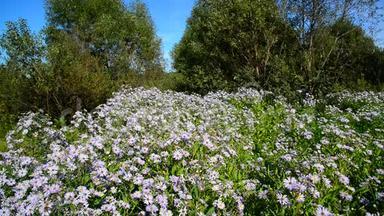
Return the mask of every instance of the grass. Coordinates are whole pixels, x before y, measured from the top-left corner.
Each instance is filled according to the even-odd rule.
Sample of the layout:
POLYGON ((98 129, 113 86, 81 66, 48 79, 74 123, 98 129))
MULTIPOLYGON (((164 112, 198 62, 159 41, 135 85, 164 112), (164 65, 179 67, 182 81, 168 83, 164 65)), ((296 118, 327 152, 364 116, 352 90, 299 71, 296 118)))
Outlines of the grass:
POLYGON ((5 138, 9 130, 10 130, 14 127, 15 123, 15 119, 16 119, 14 115, 4 114, 0 114, 0 152, 5 152, 7 149, 6 140, 5 138))
POLYGON ((0 142, 0 152, 5 152, 7 150, 7 146, 5 140, 6 139, 1 139, 0 142))

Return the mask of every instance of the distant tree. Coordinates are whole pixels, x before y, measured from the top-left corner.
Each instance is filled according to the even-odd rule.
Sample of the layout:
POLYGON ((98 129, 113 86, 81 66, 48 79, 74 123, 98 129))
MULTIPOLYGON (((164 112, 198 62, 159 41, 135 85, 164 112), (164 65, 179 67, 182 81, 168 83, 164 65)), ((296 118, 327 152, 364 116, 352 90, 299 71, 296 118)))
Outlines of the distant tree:
POLYGON ((156 35, 154 25, 145 4, 140 1, 134 1, 128 7, 120 0, 46 0, 47 27, 38 35, 32 33, 24 19, 6 24, 6 31, 0 38, 0 49, 4 55, 0 67, 0 112, 17 115, 21 112, 42 109, 53 117, 68 116, 81 109, 92 109, 104 101, 123 84, 129 84, 136 86, 152 83, 156 80, 161 80, 164 76, 162 54, 160 50, 160 40, 156 35))
POLYGON ((34 87, 44 68, 43 60, 44 62, 45 49, 42 38, 32 33, 28 26, 27 22, 23 19, 19 19, 18 21, 6 23, 6 30, 0 38, 0 48, 4 53, 3 63, 0 76, 0 103, 5 113, 11 113, 16 114, 21 111, 21 112, 36 108, 32 103, 35 93, 34 87))
POLYGON ((224 1, 220 0, 200 0, 196 3, 181 42, 174 48, 174 66, 177 71, 184 75, 186 82, 185 89, 201 93, 219 89, 225 89, 229 90, 241 86, 255 86, 283 92, 289 89, 303 89, 314 94, 320 94, 327 93, 333 85, 351 86, 360 80, 365 79, 375 84, 380 72, 380 51, 375 45, 372 39, 362 30, 361 25, 366 26, 381 16, 377 9, 377 0, 358 1, 354 0, 263 0, 259 1, 243 0, 224 1))
POLYGON ((94 56, 87 50, 82 50, 79 44, 73 40, 71 36, 65 34, 61 36, 61 42, 52 44, 48 47, 47 64, 47 72, 44 78, 37 87, 40 97, 44 98, 38 106, 44 107, 46 111, 56 116, 61 116, 72 113, 81 109, 85 109, 90 110, 106 100, 117 87, 111 80, 111 76, 103 67, 98 58, 94 56))
POLYGON ((331 83, 349 83, 347 84, 355 83, 359 79, 366 79, 375 82, 375 76, 372 76, 371 72, 378 63, 373 61, 375 60, 379 54, 379 50, 372 38, 367 35, 361 27, 354 25, 350 20, 340 20, 329 27, 324 29, 327 33, 326 38, 319 37, 318 41, 315 42, 315 47, 324 52, 318 52, 318 59, 321 60, 322 65, 319 66, 318 71, 323 70, 323 72, 317 74, 320 76, 325 76, 321 79, 320 77, 316 77, 316 79, 325 80, 331 83))
MULTIPOLYGON (((345 52, 358 54, 352 50, 361 45, 352 44, 363 38, 364 42, 369 44, 368 49, 372 50, 374 45, 371 39, 368 38, 360 27, 363 25, 372 27, 374 22, 383 15, 378 13, 377 4, 378 0, 299 0, 276 0, 281 15, 293 28, 297 33, 297 39, 300 44, 300 55, 303 63, 300 70, 302 72, 308 87, 311 92, 316 91, 320 84, 326 81, 318 79, 321 77, 328 79, 326 72, 330 69, 327 68, 330 58, 341 54, 337 53, 342 49, 345 52), (348 30, 344 31, 347 26, 348 30)), ((341 61, 336 62, 332 59, 335 67, 344 67, 350 61, 343 61, 347 59, 335 58, 341 61)), ((346 76, 353 76, 358 73, 350 69, 350 74, 345 70, 346 76)), ((352 61, 358 61, 357 57, 352 61)), ((356 57, 354 55, 348 57, 356 57)))
POLYGON ((81 50, 89 53, 99 59, 102 65, 112 74, 115 79, 123 73, 133 72, 141 74, 147 71, 162 70, 162 58, 160 48, 160 41, 155 34, 155 32, 151 18, 144 4, 139 1, 134 2, 128 7, 120 0, 46 0, 48 24, 47 32, 48 34, 48 44, 60 43, 64 33, 69 35, 75 41, 79 44, 81 50))
POLYGON ((20 19, 15 22, 6 22, 6 29, 4 33, 0 39, 0 46, 3 50, 5 55, 5 62, 7 70, 11 70, 16 73, 16 72, 21 73, 25 76, 30 78, 36 73, 37 67, 41 66, 43 60, 44 52, 44 46, 41 37, 35 36, 30 30, 25 19, 20 19))
POLYGON ((187 28, 181 41, 175 48, 173 53, 175 69, 186 77, 187 89, 201 93, 224 88, 228 90, 245 85, 259 86, 266 87, 272 82, 271 78, 273 73, 281 69, 277 65, 286 66, 287 56, 291 56, 295 51, 296 42, 294 33, 280 17, 274 1, 235 0, 231 1, 217 0, 198 0, 188 21, 187 28))
POLYGON ((42 38, 32 33, 29 28, 26 21, 22 19, 16 22, 8 22, 6 31, 0 39, 0 44, 5 53, 5 62, 0 71, 0 107, 5 113, 17 115, 21 112, 42 109, 46 112, 56 117, 61 115, 64 110, 71 110, 71 113, 76 110, 76 106, 81 100, 80 108, 93 108, 102 102, 109 96, 113 89, 111 85, 109 75, 104 73, 99 65, 97 58, 93 57, 87 52, 81 51, 77 43, 70 38, 61 37, 61 42, 44 46, 42 38))

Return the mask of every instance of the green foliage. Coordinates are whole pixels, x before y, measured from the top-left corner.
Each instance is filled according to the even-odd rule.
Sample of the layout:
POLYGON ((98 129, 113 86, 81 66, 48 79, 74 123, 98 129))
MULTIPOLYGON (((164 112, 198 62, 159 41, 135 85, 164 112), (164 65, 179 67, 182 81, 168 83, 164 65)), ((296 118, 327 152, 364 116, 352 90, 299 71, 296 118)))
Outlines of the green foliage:
POLYGON ((2 36, 3 46, 7 52, 8 59, 0 75, 2 76, 0 88, 1 103, 5 112, 10 114, 17 115, 21 112, 42 109, 46 112, 54 116, 60 116, 65 109, 71 108, 74 110, 75 105, 74 100, 80 97, 84 108, 92 108, 105 100, 113 90, 109 76, 98 67, 98 62, 90 55, 86 53, 81 53, 76 43, 67 38, 62 38, 62 46, 52 45, 44 49, 47 54, 43 56, 37 55, 34 49, 31 50, 27 47, 38 47, 39 41, 33 38, 27 26, 23 21, 18 21, 22 24, 9 24, 8 31, 2 36), (25 47, 26 52, 22 49, 18 51, 18 47, 25 47), (14 34, 19 38, 13 38, 14 34))
POLYGON ((98 59, 102 66, 116 79, 121 75, 128 72, 142 73, 157 70, 162 72, 162 62, 160 48, 160 40, 156 37, 154 27, 151 18, 145 5, 140 0, 133 3, 127 8, 121 0, 93 0, 79 1, 73 0, 69 1, 65 0, 46 0, 48 24, 47 33, 49 42, 54 44, 61 43, 61 36, 57 37, 57 35, 67 34, 80 46, 82 51, 87 51, 98 59))
POLYGON ((190 90, 202 93, 219 89, 230 90, 242 85, 255 86, 270 86, 273 82, 270 78, 275 73, 283 73, 288 64, 290 56, 294 55, 296 44, 295 34, 280 17, 274 1, 243 1, 237 0, 229 2, 218 0, 201 0, 196 3, 183 38, 174 51, 174 65, 177 71, 185 75, 190 90))
POLYGON ((37 87, 40 91, 39 96, 44 97, 50 106, 45 109, 58 116, 65 110, 70 108, 74 111, 80 108, 91 109, 105 100, 115 89, 111 79, 111 75, 104 71, 97 58, 85 51, 81 51, 81 47, 72 40, 70 36, 63 34, 61 38, 61 42, 50 45, 47 58, 49 63, 48 65, 48 72, 42 81, 37 87))
POLYGON ((362 28, 354 24, 348 20, 340 20, 332 25, 324 29, 319 33, 314 42, 316 49, 314 53, 316 61, 315 62, 316 73, 310 78, 310 82, 313 88, 317 88, 318 91, 325 93, 331 89, 336 85, 341 85, 345 88, 349 88, 357 90, 361 90, 372 89, 371 85, 379 85, 383 80, 383 71, 381 68, 382 63, 381 60, 382 52, 375 44, 372 38, 368 37, 362 28))
POLYGON ((183 74, 185 79, 184 89, 203 94, 217 89, 232 90, 240 86, 268 89, 291 98, 296 97, 295 90, 300 89, 318 95, 326 95, 329 91, 341 88, 346 88, 358 90, 375 89, 381 84, 384 76, 383 67, 383 51, 376 46, 372 38, 367 35, 353 16, 362 11, 375 13, 375 1, 360 2, 356 1, 316 1, 312 0, 300 1, 243 1, 237 0, 223 3, 223 0, 202 0, 197 2, 188 23, 187 28, 181 41, 174 49, 174 66, 178 73, 183 74))
POLYGON ((81 109, 91 110, 104 101, 123 84, 134 86, 158 86, 163 84, 156 84, 154 80, 165 80, 162 57, 160 49, 160 41, 156 36, 154 26, 146 6, 140 1, 136 1, 127 6, 122 1, 116 0, 92 0, 80 1, 46 0, 47 26, 38 36, 32 33, 24 19, 14 22, 8 22, 6 30, 0 39, 0 47, 4 50, 5 60, 0 72, 0 103, 2 112, 16 116, 23 112, 41 109, 53 117, 68 116, 81 109))
POLYGON ((381 214, 383 207, 384 155, 382 141, 384 137, 384 92, 366 92, 352 93, 347 91, 329 95, 324 99, 317 100, 311 95, 289 104, 285 98, 268 92, 244 89, 234 93, 217 92, 205 97, 168 91, 162 92, 156 89, 148 90, 138 89, 123 89, 95 112, 77 112, 69 125, 63 119, 53 122, 46 116, 39 113, 28 113, 22 117, 8 137, 9 151, 0 155, 2 178, 12 183, 1 186, 4 193, 2 208, 14 214, 39 214, 76 215, 87 211, 108 215, 112 214, 131 215, 153 213, 148 205, 168 210, 168 214, 205 215, 350 215, 381 214), (40 190, 44 191, 53 184, 55 189, 53 193, 42 196, 35 196, 40 190), (21 185, 26 185, 21 196, 17 192, 21 185), (30 205, 32 198, 37 199, 39 205, 30 205), (148 197, 153 197, 154 202, 148 204, 148 197), (21 205, 32 207, 26 210, 21 205), (79 203, 79 197, 86 197, 79 203))
POLYGON ((5 111, 4 113, 3 107, 0 107, 0 152, 3 152, 7 150, 6 140, 5 138, 7 133, 14 127, 16 120, 16 116, 8 114, 5 111))
POLYGON ((6 61, 7 69, 17 72, 24 76, 29 78, 34 75, 36 71, 38 66, 42 63, 42 58, 44 54, 44 48, 42 38, 38 36, 32 34, 29 28, 25 19, 20 19, 15 22, 6 22, 6 31, 0 39, 0 47, 5 51, 6 57, 6 61))
POLYGON ((25 20, 21 19, 16 22, 9 22, 5 25, 8 27, 0 39, 0 46, 6 53, 5 63, 0 69, 0 103, 4 112, 5 113, 17 115, 18 112, 23 112, 29 109, 34 109, 37 107, 32 103, 30 103, 34 95, 34 86, 36 82, 36 78, 44 69, 43 61, 44 49, 42 38, 32 34, 25 20))

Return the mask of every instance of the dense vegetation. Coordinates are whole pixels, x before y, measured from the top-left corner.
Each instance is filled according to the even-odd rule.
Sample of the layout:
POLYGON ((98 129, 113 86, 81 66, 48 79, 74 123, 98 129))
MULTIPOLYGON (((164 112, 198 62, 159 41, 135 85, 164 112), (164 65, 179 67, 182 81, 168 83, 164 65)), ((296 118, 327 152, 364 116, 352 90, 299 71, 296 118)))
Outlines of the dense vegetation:
POLYGON ((300 89, 315 95, 323 95, 331 91, 337 91, 348 88, 354 90, 381 89, 384 76, 384 51, 375 45, 374 41, 360 26, 371 27, 370 22, 382 18, 377 10, 377 1, 337 0, 308 0, 304 1, 278 0, 236 0, 228 2, 221 0, 197 0, 187 25, 185 33, 180 43, 174 49, 174 73, 165 73, 159 38, 155 35, 155 28, 145 4, 140 1, 133 1, 127 5, 121 0, 86 0, 82 1, 70 0, 46 0, 46 27, 38 34, 32 33, 24 19, 7 23, 7 27, 0 39, 0 47, 4 54, 0 66, 0 108, 4 131, 8 130, 19 114, 31 110, 41 110, 56 118, 70 116, 80 109, 91 110, 99 104, 104 102, 111 94, 124 84, 132 86, 155 86, 162 89, 168 89, 205 94, 210 91, 221 90, 233 91, 240 87, 253 87, 265 89, 293 98, 296 96, 296 90, 300 89))
POLYGON ((46 26, 39 34, 32 33, 25 19, 7 23, 7 28, 0 38, 0 50, 4 55, 0 63, 0 166, 0 215, 260 215, 384 215, 384 92, 384 52, 365 31, 371 20, 379 19, 376 0, 197 0, 182 39, 174 48, 174 72, 165 72, 160 40, 155 33, 155 27, 146 7, 141 1, 132 1, 128 6, 121 0, 46 0, 46 26))
POLYGON ((224 0, 198 0, 189 20, 184 36, 174 51, 174 65, 177 72, 183 74, 188 81, 181 86, 184 90, 202 93, 220 89, 231 90, 244 86, 260 87, 289 96, 299 89, 318 95, 323 95, 330 91, 339 90, 345 88, 353 89, 380 86, 384 80, 384 51, 375 45, 374 41, 364 31, 360 26, 364 25, 369 26, 369 20, 378 20, 382 17, 375 10, 375 1, 316 0, 300 1, 289 0, 275 1, 234 0, 229 2, 224 0), (356 18, 364 17, 364 22, 356 18), (365 15, 372 14, 372 18, 365 15))
POLYGON ((46 0, 47 24, 40 34, 36 35, 31 32, 25 20, 7 23, 7 28, 1 38, 0 44, 5 54, 3 64, 0 69, 0 94, 1 98, 0 103, 1 112, 17 115, 21 112, 41 109, 53 116, 58 117, 73 113, 81 109, 92 109, 107 99, 123 83, 134 86, 151 85, 152 80, 162 79, 163 74, 162 57, 160 49, 160 41, 156 35, 152 21, 144 4, 138 1, 126 7, 122 1, 113 0, 105 1, 92 0, 84 1, 46 0))
POLYGON ((303 100, 293 104, 287 103, 286 99, 267 92, 243 89, 236 93, 219 92, 202 97, 169 91, 149 90, 138 88, 119 91, 105 104, 101 105, 92 112, 77 112, 70 125, 62 127, 40 113, 27 113, 18 123, 16 129, 10 132, 7 139, 11 151, 1 154, 0 173, 0 215, 30 215, 34 214, 71 215, 143 215, 147 214, 174 215, 322 215, 342 214, 349 215, 382 214, 384 206, 384 94, 371 92, 333 94, 320 101, 308 95, 303 100))

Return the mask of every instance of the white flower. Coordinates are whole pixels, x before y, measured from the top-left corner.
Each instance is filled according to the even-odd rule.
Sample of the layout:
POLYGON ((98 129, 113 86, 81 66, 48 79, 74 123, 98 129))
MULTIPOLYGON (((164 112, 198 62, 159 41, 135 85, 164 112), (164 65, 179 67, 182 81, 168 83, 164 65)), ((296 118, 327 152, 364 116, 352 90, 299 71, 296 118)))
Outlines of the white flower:
POLYGON ((245 186, 246 190, 251 191, 256 189, 256 184, 251 181, 247 180, 249 181, 246 181, 245 186))
POLYGON ((317 207, 316 214, 314 215, 319 216, 332 216, 333 214, 326 208, 320 205, 317 207))
POLYGON ((287 189, 293 191, 291 190, 296 190, 300 187, 298 187, 299 185, 296 179, 297 178, 291 177, 289 177, 283 181, 284 183, 284 185, 287 189))
POLYGON ((257 196, 259 197, 257 198, 263 199, 267 199, 268 197, 268 190, 262 190, 264 191, 260 191, 257 196))
POLYGON ((342 199, 348 201, 352 201, 353 198, 352 195, 351 195, 347 193, 342 191, 341 193, 340 191, 340 195, 342 199))
POLYGON ((343 184, 345 185, 349 185, 349 181, 350 182, 348 177, 344 175, 340 174, 339 175, 339 181, 343 184))
POLYGON ((219 199, 215 201, 215 206, 219 209, 223 210, 225 207, 225 203, 221 201, 223 200, 219 199))
POLYGON ((282 193, 277 193, 277 201, 278 201, 280 205, 285 206, 289 206, 290 204, 290 202, 287 196, 285 195, 280 194, 282 193))
POLYGON ((305 196, 303 194, 299 193, 296 197, 296 201, 299 203, 301 203, 305 201, 305 196))

